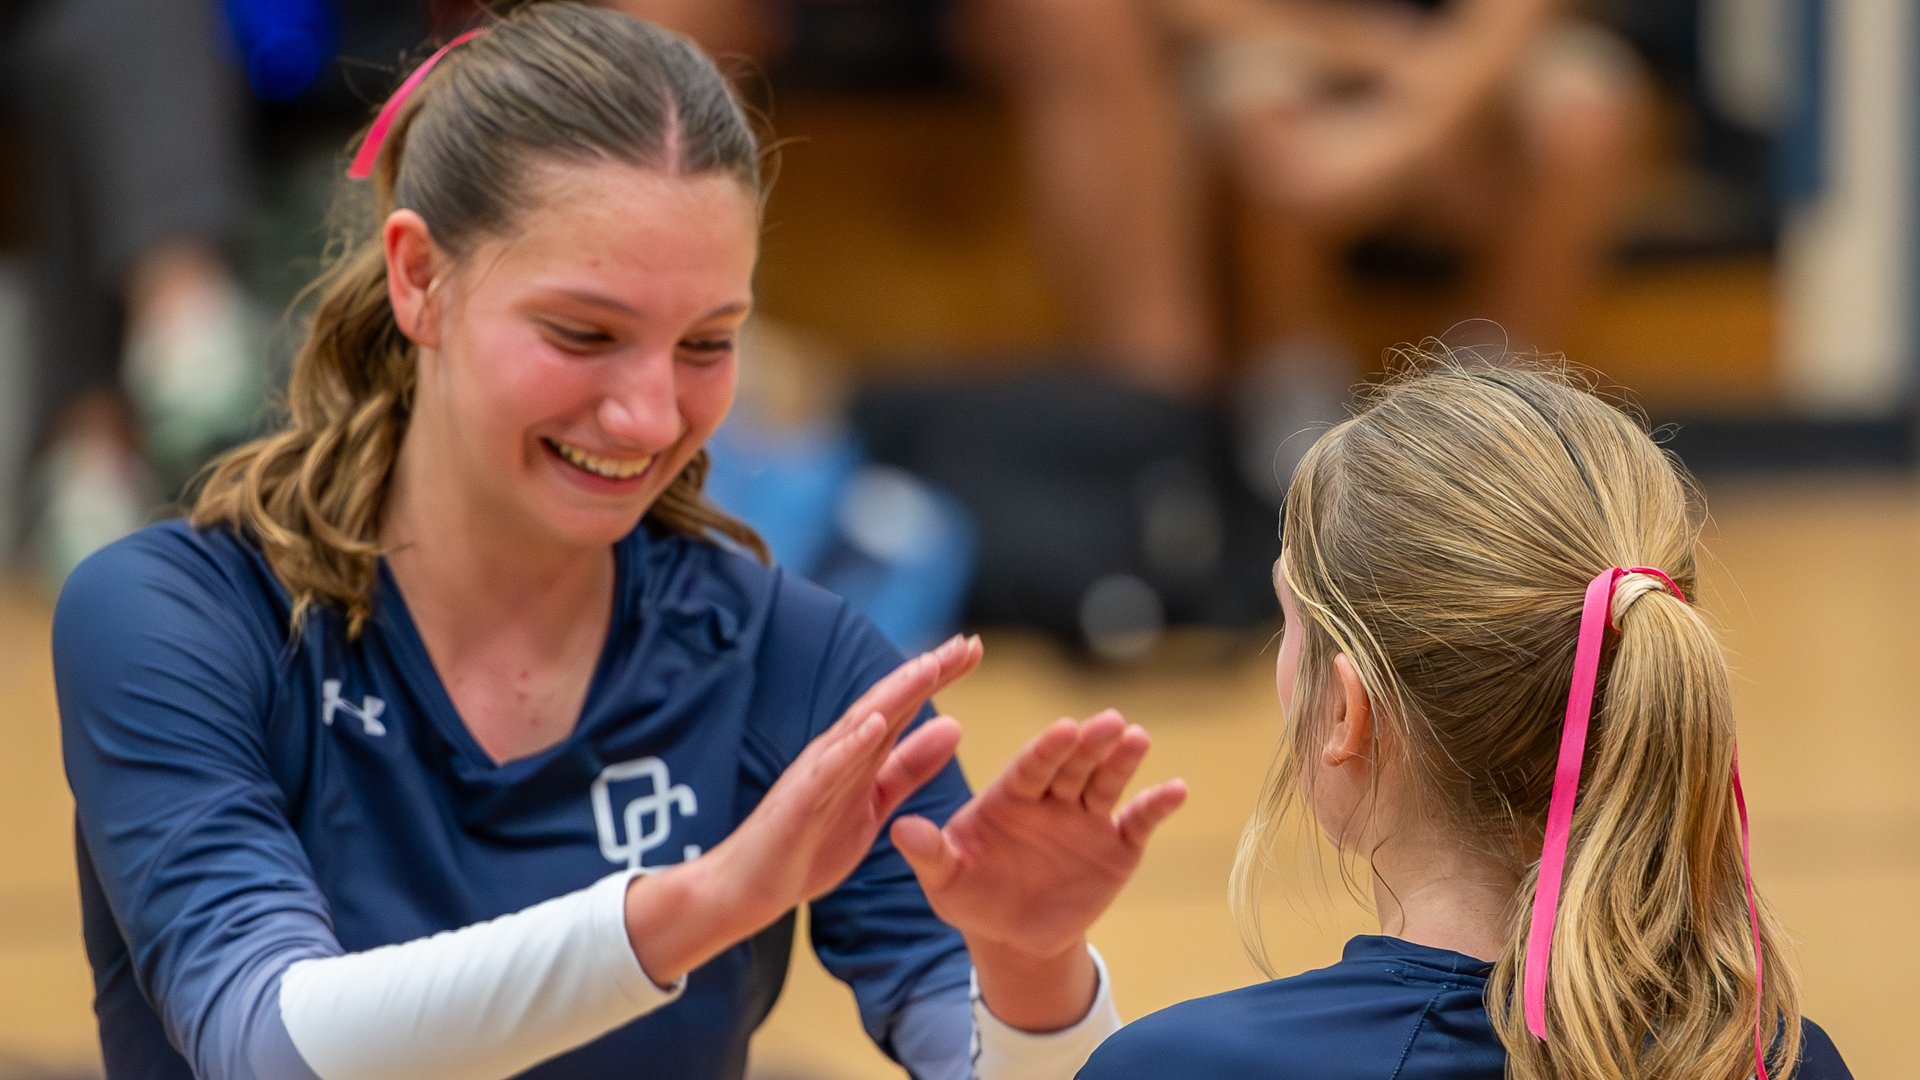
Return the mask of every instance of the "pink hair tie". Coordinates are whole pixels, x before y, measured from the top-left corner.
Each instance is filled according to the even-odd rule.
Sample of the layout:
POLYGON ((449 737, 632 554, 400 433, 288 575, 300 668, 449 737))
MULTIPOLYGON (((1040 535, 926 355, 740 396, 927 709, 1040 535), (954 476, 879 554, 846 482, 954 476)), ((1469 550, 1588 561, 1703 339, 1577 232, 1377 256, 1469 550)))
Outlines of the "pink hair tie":
MULTIPOLYGON (((1613 596, 1620 579, 1633 573, 1657 577, 1673 595, 1686 602, 1686 596, 1666 574, 1650 567, 1613 568, 1599 573, 1587 587, 1574 660, 1572 680, 1549 807, 1524 964, 1523 1010, 1529 1032, 1546 1041, 1546 994, 1553 933, 1559 905, 1572 820, 1595 694, 1601 649, 1610 622, 1613 596)), ((1752 881, 1748 816, 1739 772, 1736 746, 1732 764, 1732 786, 1741 832, 1741 858, 1756 960, 1756 1004, 1754 1028, 1756 1080, 1770 1080, 1766 1068, 1760 1006, 1763 959, 1756 899, 1752 881)))
POLYGON ((401 83, 381 108, 346 173, 348 179, 363 180, 371 175, 389 131, 399 110, 421 82, 444 56, 454 48, 486 32, 486 27, 466 31, 452 39, 433 53, 401 83))

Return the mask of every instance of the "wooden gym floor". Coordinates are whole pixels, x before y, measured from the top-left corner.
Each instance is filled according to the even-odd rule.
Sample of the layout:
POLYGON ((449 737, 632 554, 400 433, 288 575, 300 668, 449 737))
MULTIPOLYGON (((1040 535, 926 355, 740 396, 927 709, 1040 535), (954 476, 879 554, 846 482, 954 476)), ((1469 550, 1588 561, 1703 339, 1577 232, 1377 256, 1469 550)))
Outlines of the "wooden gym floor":
MULTIPOLYGON (((1704 602, 1723 625, 1735 667, 1758 880, 1797 936, 1807 1011, 1829 1029, 1861 1078, 1897 1076, 1908 1056, 1899 987, 1920 947, 1914 897, 1920 894, 1920 788, 1910 773, 1920 758, 1920 688, 1910 676, 1920 641, 1912 616, 1920 603, 1920 483, 1899 479, 1752 483, 1715 489, 1704 602)), ((1055 717, 1116 705, 1151 728, 1158 742, 1145 774, 1185 776, 1193 788, 1192 803, 1163 829, 1137 878, 1094 933, 1114 972, 1122 1014, 1132 1018, 1173 1001, 1254 981, 1228 918, 1223 891, 1238 829, 1252 803, 1280 722, 1272 696, 1271 651, 1241 641, 1226 660, 1195 658, 1210 649, 1188 648, 1141 669, 1116 672, 1076 668, 1037 639, 995 633, 983 669, 941 702, 968 726, 963 758, 975 778, 990 776, 1034 728, 1055 717)), ((48 605, 21 585, 0 591, 0 712, 9 730, 0 744, 0 818, 7 870, 0 878, 0 1078, 87 1077, 97 1066, 71 864, 70 808, 61 774, 47 648, 48 605)), ((782 1002, 757 1044, 756 1076, 787 1080, 899 1076, 862 1037, 848 992, 827 978, 803 949, 782 1002)), ((1304 845, 1277 886, 1269 917, 1272 956, 1281 971, 1327 963, 1347 936, 1370 929, 1366 916, 1346 895, 1332 866, 1322 874, 1304 845)))

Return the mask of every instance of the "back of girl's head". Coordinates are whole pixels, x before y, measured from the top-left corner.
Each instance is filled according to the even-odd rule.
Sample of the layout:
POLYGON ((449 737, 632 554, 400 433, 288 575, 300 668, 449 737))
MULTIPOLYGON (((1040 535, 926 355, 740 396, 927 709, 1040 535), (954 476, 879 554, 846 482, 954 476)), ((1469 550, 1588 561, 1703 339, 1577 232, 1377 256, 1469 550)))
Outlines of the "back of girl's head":
MULTIPOLYGON (((410 411, 416 376, 414 347, 399 330, 390 307, 378 226, 395 208, 417 211, 440 247, 458 260, 480 241, 510 236, 524 213, 548 195, 541 178, 565 166, 613 162, 684 176, 729 175, 757 194, 761 184, 757 139, 724 79, 705 56, 679 36, 611 10, 558 0, 522 6, 445 55, 408 97, 385 136, 371 179, 346 191, 362 212, 343 215, 343 234, 333 266, 310 288, 311 326, 293 362, 286 428, 240 448, 214 464, 193 505, 194 524, 228 523, 254 535, 294 602, 294 625, 317 603, 341 608, 355 634, 370 614, 382 508, 410 411)), ((704 450, 657 500, 648 517, 664 529, 703 536, 719 532, 765 555, 751 530, 714 508, 700 495, 707 461, 704 450)))
MULTIPOLYGON (((1586 585, 1607 567, 1655 566, 1696 597, 1695 548, 1704 513, 1691 483, 1640 424, 1554 371, 1423 356, 1417 370, 1379 388, 1359 414, 1329 431, 1302 459, 1286 501, 1283 569, 1302 618, 1300 660, 1285 742, 1235 875, 1244 916, 1257 906, 1257 862, 1275 824, 1304 793, 1334 689, 1332 657, 1347 654, 1375 705, 1376 773, 1390 759, 1406 782, 1402 806, 1507 867, 1522 884, 1508 913, 1510 934, 1489 991, 1489 1008, 1518 1078, 1745 1077, 1752 1071, 1756 973, 1730 776, 1735 741, 1726 663, 1713 633, 1695 609, 1643 574, 1625 578, 1617 591, 1580 789, 1550 972, 1547 1043, 1528 1036, 1519 1005, 1520 966, 1586 585)), ((1797 1000, 1771 921, 1765 921, 1765 1016, 1783 1016, 1782 1060, 1797 1052, 1797 1000)))

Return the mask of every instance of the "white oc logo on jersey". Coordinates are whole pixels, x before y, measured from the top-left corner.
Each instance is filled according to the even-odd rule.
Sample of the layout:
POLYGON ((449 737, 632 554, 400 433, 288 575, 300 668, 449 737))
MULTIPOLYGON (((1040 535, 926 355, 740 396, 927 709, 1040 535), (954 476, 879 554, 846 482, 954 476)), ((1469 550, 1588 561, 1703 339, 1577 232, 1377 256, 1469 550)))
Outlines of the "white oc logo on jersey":
POLYGON ((359 720, 363 726, 364 733, 371 736, 381 736, 387 734, 387 729, 379 719, 387 704, 377 696, 364 696, 360 705, 356 706, 341 697, 342 680, 336 679, 325 679, 322 684, 323 698, 321 719, 325 725, 332 726, 337 713, 343 713, 359 720))
MULTIPOLYGON (((658 757, 644 757, 606 766, 591 786, 591 802, 602 854, 608 861, 644 871, 659 868, 642 865, 645 855, 667 843, 675 809, 684 817, 697 813, 697 797, 687 784, 672 784, 666 764, 658 757), (640 782, 642 790, 626 800, 617 822, 613 810, 614 784, 623 785, 620 794, 625 795, 631 782, 640 782)), ((687 862, 700 856, 698 845, 686 845, 681 854, 687 862)))

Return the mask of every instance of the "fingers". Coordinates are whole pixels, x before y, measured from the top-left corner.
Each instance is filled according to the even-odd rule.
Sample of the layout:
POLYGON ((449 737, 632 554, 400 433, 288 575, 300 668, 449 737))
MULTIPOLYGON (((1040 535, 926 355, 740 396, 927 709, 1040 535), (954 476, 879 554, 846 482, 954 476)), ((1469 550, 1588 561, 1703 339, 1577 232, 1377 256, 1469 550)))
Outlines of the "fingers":
POLYGON ((1048 796, 1073 802, 1089 798, 1086 805, 1102 814, 1109 813, 1143 757, 1150 742, 1143 728, 1128 725, 1117 711, 1106 710, 1080 723, 1064 717, 1034 737, 1013 761, 1000 781, 1010 795, 1033 801, 1048 796))
POLYGON ((873 685, 846 710, 840 723, 872 713, 880 713, 891 722, 897 717, 912 715, 931 694, 939 676, 940 668, 939 662, 933 653, 924 653, 906 661, 873 685))
POLYGON ((978 635, 952 638, 934 651, 941 667, 940 675, 934 688, 935 694, 976 669, 984 654, 984 645, 978 635))
POLYGON ((909 815, 895 820, 890 830, 890 836, 895 846, 919 880, 924 891, 931 893, 944 889, 958 873, 958 856, 948 843, 941 829, 924 817, 909 815))
POLYGON ((1103 815, 1110 814, 1118 803, 1122 793, 1144 759, 1151 746, 1151 739, 1146 730, 1138 725, 1128 725, 1087 780, 1081 799, 1088 810, 1103 815))
MULTIPOLYGON (((908 699, 902 699, 894 712, 888 715, 888 727, 881 745, 874 751, 883 758, 901 734, 919 715, 933 694, 973 670, 982 656, 983 647, 978 637, 956 637, 921 656, 935 668, 931 686, 908 699)), ((916 783, 925 783, 924 777, 916 783)))
POLYGON ((872 770, 859 767, 862 762, 870 761, 874 753, 883 743, 888 727, 885 717, 876 712, 871 712, 850 727, 824 735, 818 741, 824 744, 811 767, 813 782, 817 785, 818 801, 824 803, 872 775, 872 770))
MULTIPOLYGON (((984 649, 978 637, 955 637, 933 650, 906 661, 870 688, 831 726, 802 751, 814 769, 838 778, 820 789, 820 798, 833 798, 871 782, 890 759, 890 747, 938 687, 948 685, 977 666, 984 649), (878 722, 877 732, 868 730, 868 724, 878 722)), ((892 786, 910 782, 907 792, 923 783, 944 764, 944 758, 932 764, 925 777, 911 770, 926 766, 929 755, 938 756, 939 746, 924 742, 909 756, 906 775, 897 772, 889 779, 892 786)))
POLYGON ((1120 714, 1113 710, 1106 710, 1089 718, 1079 726, 1077 743, 1059 767, 1048 787, 1048 795, 1064 801, 1075 802, 1080 800, 1094 771, 1109 750, 1122 736, 1127 726, 1120 714))
POLYGON ((983 646, 978 637, 955 636, 936 648, 906 661, 873 686, 850 706, 840 722, 872 712, 883 713, 896 733, 910 721, 933 694, 973 670, 983 654, 983 646))
POLYGON ((961 737, 961 726, 949 716, 933 718, 902 740, 887 756, 876 778, 877 801, 881 817, 889 816, 909 795, 930 780, 951 760, 961 737))
POLYGON ((1118 818, 1118 827, 1123 841, 1135 849, 1143 848, 1154 830, 1186 801, 1188 791, 1183 780, 1173 779, 1154 786, 1136 795, 1121 811, 1118 818))
POLYGON ((1019 753, 999 781, 1011 796, 1027 800, 1038 800, 1045 795, 1060 767, 1073 752, 1079 740, 1079 726, 1070 718, 1062 718, 1034 737, 1019 753))

